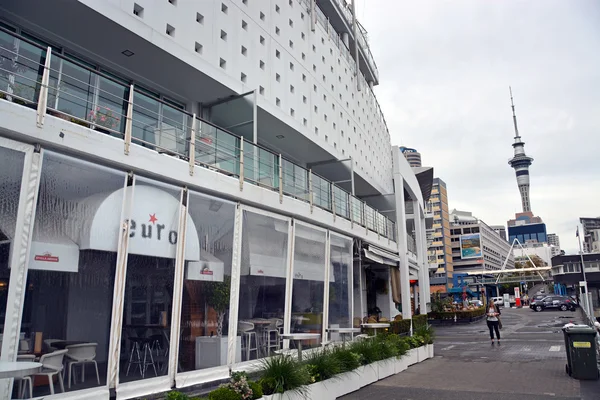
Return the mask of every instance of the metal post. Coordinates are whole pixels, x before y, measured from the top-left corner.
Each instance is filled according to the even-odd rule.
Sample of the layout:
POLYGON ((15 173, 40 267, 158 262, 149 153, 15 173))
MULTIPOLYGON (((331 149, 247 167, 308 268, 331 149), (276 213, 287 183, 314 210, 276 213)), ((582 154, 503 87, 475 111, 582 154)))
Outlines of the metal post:
POLYGON ((355 189, 354 167, 354 165, 352 157, 349 158, 350 162, 351 180, 351 186, 352 196, 356 196, 355 189))
POLYGON ((313 213, 314 199, 314 194, 312 182, 312 169, 310 169, 308 170, 309 176, 309 196, 310 210, 311 214, 313 213))
POLYGON ((134 85, 132 84, 130 85, 129 100, 128 98, 127 112, 125 129, 124 138, 124 151, 125 155, 129 155, 130 147, 132 139, 132 117, 133 109, 134 89, 134 85))
POLYGON ((311 31, 314 32, 315 32, 316 24, 316 8, 315 1, 317 0, 310 0, 310 11, 311 27, 311 31))
POLYGON ((45 63, 42 78, 40 91, 38 99, 37 113, 37 117, 36 124, 39 129, 43 126, 45 117, 47 110, 48 89, 51 59, 52 51, 51 47, 48 47, 47 50, 45 63))
POLYGON ((194 112, 193 117, 191 129, 191 134, 189 142, 188 159, 189 157, 189 172, 192 177, 194 175, 195 159, 195 148, 196 126, 197 122, 196 115, 194 112))
POLYGON ((581 238, 579 234, 579 230, 577 230, 577 236, 579 245, 580 253, 581 264, 583 283, 584 281, 585 295, 584 293, 586 300, 586 309, 587 307, 586 313, 588 313, 588 318, 592 318, 593 316, 593 310, 592 306, 589 301, 587 281, 585 271, 585 266, 582 247, 581 238))
POLYGON ((240 191, 243 191, 244 173, 244 138, 240 136, 240 151, 239 160, 240 166, 239 179, 240 191))
POLYGON ((278 168, 279 172, 279 190, 280 204, 284 203, 283 202, 283 186, 282 167, 282 156, 283 155, 279 154, 279 164, 278 168))
POLYGON ((356 13, 356 8, 355 6, 356 0, 352 0, 351 5, 353 17, 353 32, 355 43, 355 51, 356 73, 355 71, 356 86, 358 91, 361 91, 361 87, 359 77, 360 72, 359 63, 359 54, 358 45, 359 47, 358 31, 356 13))
POLYGON ((330 182, 330 189, 332 201, 332 207, 333 219, 335 222, 336 216, 336 212, 335 199, 334 188, 334 184, 330 182))

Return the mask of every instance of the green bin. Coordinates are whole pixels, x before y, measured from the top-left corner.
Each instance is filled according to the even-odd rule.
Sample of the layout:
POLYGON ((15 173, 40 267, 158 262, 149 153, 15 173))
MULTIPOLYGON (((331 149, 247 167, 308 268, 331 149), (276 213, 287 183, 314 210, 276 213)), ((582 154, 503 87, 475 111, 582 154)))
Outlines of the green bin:
POLYGON ((597 363, 596 352, 596 331, 592 328, 585 326, 571 326, 563 328, 567 360, 566 371, 571 377, 581 380, 597 380, 600 376, 597 363))

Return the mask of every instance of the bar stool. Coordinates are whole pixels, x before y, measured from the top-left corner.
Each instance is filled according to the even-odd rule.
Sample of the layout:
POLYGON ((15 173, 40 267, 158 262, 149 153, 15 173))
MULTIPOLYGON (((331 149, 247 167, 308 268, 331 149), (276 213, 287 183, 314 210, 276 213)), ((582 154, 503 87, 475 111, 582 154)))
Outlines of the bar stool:
POLYGON ((245 349, 246 353, 246 361, 250 360, 250 355, 253 350, 256 354, 256 358, 258 358, 258 348, 256 332, 254 330, 254 324, 250 322, 244 321, 238 321, 238 330, 241 334, 242 338, 242 349, 245 349), (254 338, 254 347, 252 347, 252 338, 254 338))
POLYGON ((128 337, 128 338, 133 344, 132 349, 130 355, 126 372, 126 377, 132 364, 140 366, 139 367, 142 378, 144 378, 147 367, 150 365, 154 368, 155 376, 158 376, 156 366, 154 362, 154 358, 152 352, 152 346, 153 342, 151 338, 128 337), (143 361, 140 353, 140 349, 143 353, 143 361), (150 359, 148 361, 148 355, 150 359), (134 353, 136 357, 134 358, 134 353))

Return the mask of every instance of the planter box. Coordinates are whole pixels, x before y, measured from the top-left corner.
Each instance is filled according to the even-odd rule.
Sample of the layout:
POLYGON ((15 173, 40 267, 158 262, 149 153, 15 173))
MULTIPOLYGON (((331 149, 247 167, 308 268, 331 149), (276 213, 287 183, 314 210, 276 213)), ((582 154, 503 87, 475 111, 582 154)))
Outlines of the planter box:
POLYGON ((433 358, 434 356, 434 346, 433 344, 430 344, 426 345, 428 353, 428 358, 433 358))
POLYGON ((373 364, 377 369, 378 380, 380 380, 388 377, 394 374, 395 372, 395 358, 390 358, 392 359, 384 360, 380 361, 373 364))
POLYGON ((415 364, 419 362, 417 349, 410 349, 405 356, 408 366, 414 365, 415 364))
MULTIPOLYGON (((195 369, 202 369, 225 365, 227 365, 228 339, 227 336, 220 337, 212 336, 214 337, 200 336, 195 338, 195 369)), ((236 362, 241 362, 241 336, 236 336, 236 362)))
POLYGON ((355 379, 359 382, 359 389, 373 383, 378 380, 377 367, 373 364, 363 366, 359 367, 356 371, 357 375, 355 379))
POLYGON ((428 352, 426 346, 421 346, 417 348, 416 347, 418 358, 418 362, 420 362, 424 361, 428 358, 428 352))
POLYGON ((408 362, 407 355, 403 355, 400 359, 396 359, 394 362, 394 373, 397 374, 404 371, 408 368, 409 364, 408 362))
MULTIPOLYGON (((360 381, 361 377, 356 370, 355 371, 347 372, 336 376, 332 379, 322 382, 327 390, 328 390, 328 394, 332 399, 336 399, 337 397, 341 397, 347 394, 358 390, 361 388, 360 381)), ((321 399, 318 397, 311 397, 315 399, 321 399)))

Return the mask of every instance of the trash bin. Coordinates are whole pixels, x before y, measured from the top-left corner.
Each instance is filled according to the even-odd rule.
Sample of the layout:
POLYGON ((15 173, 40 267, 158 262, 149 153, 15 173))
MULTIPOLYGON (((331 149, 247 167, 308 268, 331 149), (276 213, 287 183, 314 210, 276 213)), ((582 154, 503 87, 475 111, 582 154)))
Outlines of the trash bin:
POLYGON ((594 329, 587 326, 578 325, 580 326, 567 326, 563 328, 567 360, 566 371, 571 377, 581 380, 595 380, 599 378, 599 373, 596 355, 596 333, 594 329))

